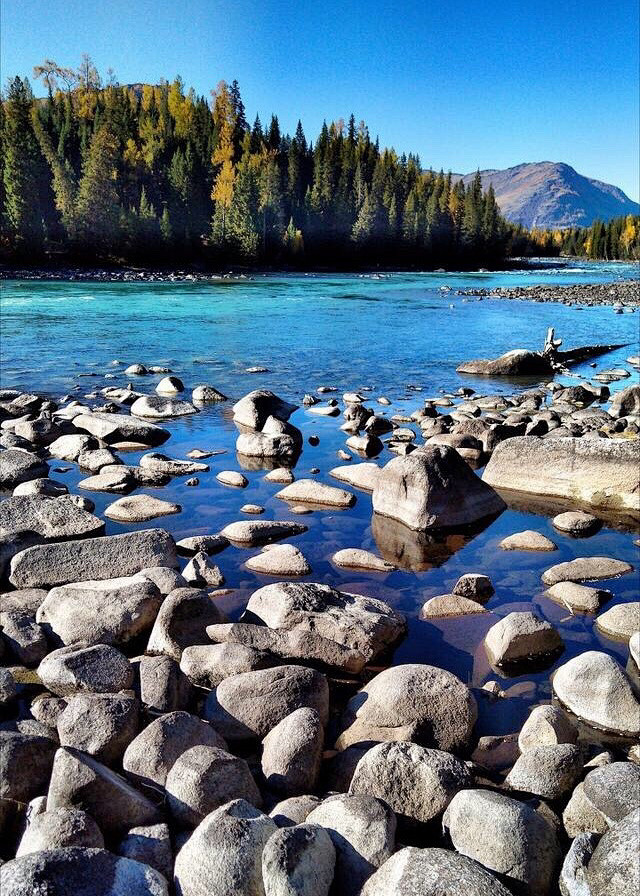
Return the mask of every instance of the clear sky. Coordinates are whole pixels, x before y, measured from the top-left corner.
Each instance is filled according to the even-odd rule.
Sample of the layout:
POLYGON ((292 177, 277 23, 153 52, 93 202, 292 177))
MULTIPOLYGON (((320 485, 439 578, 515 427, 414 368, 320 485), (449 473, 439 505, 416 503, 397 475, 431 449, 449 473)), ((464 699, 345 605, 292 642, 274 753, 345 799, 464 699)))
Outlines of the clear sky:
POLYGON ((121 83, 153 82, 178 75, 204 95, 221 79, 238 79, 250 122, 258 111, 264 123, 276 111, 283 130, 292 132, 299 117, 309 138, 316 135, 324 119, 363 118, 384 145, 419 153, 423 165, 463 173, 480 168, 511 166, 526 161, 566 161, 583 174, 616 184, 638 200, 638 0, 492 0, 405 0, 399 4, 385 0, 171 0, 1 0, 1 81, 14 74, 28 74, 46 56, 65 66, 77 67, 82 52, 90 54, 103 74, 110 65, 121 83))

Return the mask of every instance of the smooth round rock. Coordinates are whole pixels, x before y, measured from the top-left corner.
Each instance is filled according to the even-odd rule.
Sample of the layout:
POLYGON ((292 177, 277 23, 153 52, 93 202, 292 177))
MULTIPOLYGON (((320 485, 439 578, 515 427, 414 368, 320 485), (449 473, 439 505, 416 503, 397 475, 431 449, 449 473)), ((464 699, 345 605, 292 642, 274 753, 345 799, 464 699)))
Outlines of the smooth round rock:
POLYGON ((502 550, 511 551, 550 552, 557 550, 557 547, 553 541, 541 533, 534 530, 525 530, 506 537, 500 542, 499 546, 502 550))
POLYGON ((575 537, 585 537, 590 535, 597 531, 602 525, 601 521, 596 517, 590 514, 580 511, 568 511, 560 514, 554 517, 552 521, 553 526, 558 530, 569 534, 575 537))
POLYGON ((640 601, 625 602, 611 607, 596 618, 596 625, 600 632, 613 639, 621 641, 628 642, 632 635, 640 629, 640 601))

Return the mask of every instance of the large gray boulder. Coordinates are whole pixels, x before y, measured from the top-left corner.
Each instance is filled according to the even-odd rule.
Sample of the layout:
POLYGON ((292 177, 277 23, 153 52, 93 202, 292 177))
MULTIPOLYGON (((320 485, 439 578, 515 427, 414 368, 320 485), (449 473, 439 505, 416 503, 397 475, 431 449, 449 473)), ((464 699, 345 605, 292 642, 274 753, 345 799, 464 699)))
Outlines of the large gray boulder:
POLYGON ((333 879, 336 857, 334 845, 327 831, 318 825, 300 824, 295 826, 282 828, 271 835, 265 846, 262 856, 262 867, 265 896, 327 896, 333 879))
POLYGON ((95 821, 83 810, 72 807, 59 807, 36 815, 30 820, 20 841, 16 857, 43 850, 75 847, 104 848, 104 840, 101 832, 95 821))
POLYGON ((592 896, 636 896, 640 889, 640 863, 638 859, 638 833, 640 829, 640 807, 628 814, 615 824, 602 838, 596 847, 588 865, 588 880, 592 896))
POLYGON ((156 823, 162 820, 159 808, 139 791, 135 789, 122 777, 88 755, 69 747, 62 747, 56 752, 47 795, 47 810, 68 806, 75 806, 82 809, 92 816, 105 836, 122 835, 133 826, 156 823))
POLYGON ((86 581, 52 588, 36 613, 36 620, 48 628, 59 641, 68 646, 81 642, 87 645, 103 644, 122 645, 152 627, 162 601, 160 592, 152 582, 141 576, 133 576, 102 581, 86 581))
POLYGON ((552 586, 565 582, 574 582, 593 581, 616 578, 633 571, 633 566, 626 562, 613 558, 596 556, 590 557, 579 557, 572 560, 557 564, 544 571, 541 578, 544 584, 552 586))
POLYGON ((622 668, 612 657, 599 651, 586 651, 559 667, 555 672, 552 679, 553 691, 560 702, 576 716, 594 727, 610 733, 636 738, 640 733, 640 706, 631 681, 622 668))
POLYGON ((501 498, 475 474, 454 448, 442 445, 425 445, 408 455, 395 458, 387 463, 377 476, 373 494, 373 511, 379 515, 396 519, 412 530, 420 530, 462 527, 472 525, 484 518, 499 514, 505 506, 501 498))
POLYGON ((134 401, 131 407, 131 414, 144 418, 160 418, 160 419, 190 415, 198 413, 198 410, 189 401, 178 399, 165 397, 158 395, 142 395, 134 401))
POLYGON ((551 800, 558 799, 571 791, 582 774, 583 760, 582 748, 574 744, 562 743, 537 746, 527 750, 516 761, 504 782, 506 788, 525 792, 551 800))
POLYGON ((139 731, 139 700, 129 693, 111 694, 80 693, 67 697, 67 705, 57 719, 57 728, 61 745, 76 748, 110 766, 115 766, 122 757, 126 748, 139 731))
POLYGON ((553 373, 553 367, 550 360, 542 353, 524 349, 514 349, 502 355, 496 359, 488 360, 473 360, 464 362, 456 368, 457 372, 461 373, 493 377, 499 376, 516 377, 538 377, 547 376, 553 373))
POLYGON ((566 499, 606 511, 640 511, 640 486, 637 472, 640 465, 640 439, 631 440, 567 438, 542 439, 534 436, 523 436, 501 442, 494 451, 483 473, 483 481, 496 488, 556 498, 566 499))
POLYGON ((0 502, 0 536, 11 535, 26 531, 39 534, 43 540, 59 541, 99 535, 104 529, 104 524, 102 520, 78 506, 74 497, 69 495, 62 495, 58 497, 47 497, 40 494, 8 498, 0 502))
POLYGON ((613 762, 589 772, 583 783, 584 796, 604 817, 609 825, 621 820, 632 811, 640 807, 640 766, 632 762, 613 762))
POLYGON ((284 462, 291 461, 299 451, 299 446, 296 440, 287 433, 243 432, 236 439, 236 452, 242 457, 249 459, 253 458, 284 462))
POLYGON ((505 665, 551 654, 563 648, 563 642, 559 632, 548 622, 528 611, 510 613, 492 626, 485 637, 484 644, 490 662, 494 665, 505 665))
POLYGON ((295 665, 283 665, 273 668, 243 673, 226 678, 209 695, 204 704, 203 715, 225 739, 232 741, 262 738, 288 715, 297 709, 305 706, 316 710, 323 726, 327 724, 329 708, 329 695, 327 679, 322 673, 312 669, 295 665))
POLYGON ((180 850, 175 860, 174 879, 176 896, 264 896, 262 869, 262 854, 269 837, 276 832, 277 828, 273 820, 245 801, 241 799, 232 801, 210 813, 200 824, 180 850))
POLYGON ((286 421, 298 407, 283 400, 269 390, 254 390, 238 401, 232 408, 234 422, 253 430, 261 430, 270 416, 286 421))
POLYGON ((179 662, 184 648, 194 644, 205 644, 209 641, 206 632, 207 626, 224 622, 225 618, 219 610, 214 598, 210 597, 206 591, 195 588, 177 588, 168 595, 162 603, 149 638, 147 654, 165 654, 179 662))
POLYGON ((143 656, 132 662, 137 671, 134 687, 145 707, 149 710, 156 713, 168 713, 186 708, 191 692, 190 682, 181 670, 177 662, 166 655, 158 656, 143 656))
MULTIPOLYGON (((195 686, 206 688, 215 688, 223 680, 231 675, 266 668, 276 664, 275 659, 265 651, 231 641, 205 645, 192 645, 183 650, 180 662, 180 669, 195 686)), ((209 626, 207 630, 218 627, 209 626)))
POLYGON ((549 704, 543 704, 533 708, 529 716, 521 728, 518 738, 518 747, 521 753, 536 747, 563 743, 574 744, 578 738, 578 732, 576 727, 562 710, 549 704))
POLYGON ((449 752, 464 751, 468 746, 478 709, 470 689, 451 673, 437 667, 420 664, 407 664, 392 667, 381 672, 365 685, 348 703, 342 719, 342 731, 335 745, 341 750, 358 743, 389 741, 410 741, 449 752))
POLYGON ((43 659, 38 668, 38 675, 44 686, 52 693, 63 697, 81 691, 97 693, 113 693, 130 688, 133 684, 134 670, 128 659, 114 647, 103 644, 97 644, 92 646, 75 645, 58 649, 51 652, 43 659))
POLYGON ((32 453, 19 449, 9 449, 0 452, 0 489, 12 489, 19 484, 35 479, 48 476, 49 468, 48 464, 32 453))
POLYGON ((73 418, 73 426, 94 436, 109 444, 124 442, 134 442, 155 447, 165 442, 170 436, 169 431, 131 416, 127 415, 95 412, 97 413, 82 414, 73 418))
POLYGON ((612 417, 617 418, 640 414, 640 385, 634 384, 616 393, 612 400, 609 412, 612 417))
POLYGON ((0 730, 0 798, 22 803, 26 803, 33 798, 42 794, 45 790, 50 776, 57 744, 57 738, 55 732, 43 725, 35 731, 28 733, 17 730, 0 730))
POLYGON ((144 825, 131 828, 127 834, 119 843, 116 850, 118 855, 137 861, 156 869, 168 880, 172 880, 173 872, 173 853, 169 828, 165 822, 153 825, 144 825))
POLYGON ((41 896, 135 896, 168 896, 168 885, 166 879, 156 870, 142 863, 118 856, 104 849, 75 847, 71 848, 48 849, 22 856, 4 864, 0 870, 0 890, 4 896, 25 896, 29 894, 41 896))
POLYGON ((500 794, 485 790, 463 790, 454 796, 444 815, 444 825, 457 852, 475 860, 488 869, 504 876, 507 882, 512 881, 514 885, 532 896, 545 896, 552 891, 562 856, 553 825, 529 805, 500 794))
POLYGON ((178 566, 175 542, 167 532, 161 529, 147 529, 119 535, 60 542, 29 547, 12 558, 9 579, 15 588, 51 587, 72 582, 107 579, 133 575, 146 568, 163 566, 174 568, 178 566))
POLYGON ((336 862, 333 889, 342 896, 357 896, 366 881, 392 854, 395 846, 396 820, 393 811, 381 801, 370 795, 354 795, 340 794, 327 798, 307 816, 306 824, 319 825, 326 829, 333 842, 336 852, 336 862))
POLYGON ((405 847, 394 854, 368 879, 360 896, 429 896, 511 896, 510 891, 494 876, 475 861, 450 850, 430 848, 405 847))
POLYGON ((320 770, 324 740, 323 726, 317 711, 308 707, 301 707, 290 714, 269 731, 263 741, 263 749, 261 761, 262 771, 267 785, 272 791, 288 796, 300 795, 312 792, 315 788, 320 770))
POLYGON ((249 622, 258 622, 277 630, 311 632, 345 647, 355 650, 364 657, 365 662, 371 661, 397 640, 405 632, 405 618, 381 600, 338 591, 325 584, 278 582, 264 587, 254 592, 248 602, 244 617, 249 622))
POLYGON ((393 809, 396 814, 412 821, 428 823, 443 812, 455 794, 460 790, 471 786, 471 777, 465 765, 455 757, 443 751, 425 748, 410 742, 380 743, 367 751, 358 763, 350 787, 350 793, 369 794, 382 800, 393 809))
POLYGON ((188 750, 197 746, 215 747, 221 750, 226 750, 226 742, 207 722, 185 711, 175 711, 160 716, 144 728, 130 743, 125 751, 122 764, 125 772, 134 782, 149 786, 158 785, 163 787, 169 772, 179 757, 188 750))

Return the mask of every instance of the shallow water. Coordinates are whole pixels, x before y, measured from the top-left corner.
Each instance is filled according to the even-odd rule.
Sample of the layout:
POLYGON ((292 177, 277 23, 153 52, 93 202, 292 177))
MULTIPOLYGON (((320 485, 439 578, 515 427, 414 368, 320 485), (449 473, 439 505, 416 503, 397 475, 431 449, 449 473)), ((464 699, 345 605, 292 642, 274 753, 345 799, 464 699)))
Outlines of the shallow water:
MULTIPOLYGON (((574 371, 586 375, 625 364, 625 357, 638 353, 638 314, 615 315, 611 307, 583 309, 556 304, 465 298, 454 294, 459 288, 604 281, 637 275, 637 266, 579 264, 532 271, 483 274, 266 275, 248 279, 173 284, 128 284, 9 281, 2 284, 2 386, 47 391, 57 397, 76 389, 78 395, 128 381, 111 361, 168 365, 191 388, 202 381, 214 385, 235 400, 252 389, 264 386, 295 402, 321 385, 336 385, 341 392, 370 387, 366 403, 381 413, 409 413, 440 391, 469 386, 482 393, 510 392, 530 386, 461 376, 454 369, 464 359, 495 356, 513 347, 541 348, 548 326, 554 326, 565 347, 596 342, 631 344, 574 371), (247 375, 243 369, 256 364, 270 368, 267 374, 247 375), (374 402, 383 393, 393 401, 388 409, 374 402)), ((293 540, 313 567, 308 579, 384 599, 409 616, 409 634, 393 654, 393 663, 419 661, 446 667, 474 686, 497 679, 508 698, 494 702, 480 695, 478 733, 505 734, 519 729, 531 705, 550 699, 549 673, 561 662, 589 648, 603 649, 626 663, 628 649, 595 631, 592 616, 574 616, 542 596, 541 573, 550 565, 579 556, 608 555, 639 564, 632 534, 605 528, 591 538, 576 540, 554 531, 549 517, 510 509, 470 540, 449 540, 448 559, 438 565, 405 561, 410 567, 386 574, 343 571, 331 564, 331 554, 342 547, 361 547, 391 556, 400 547, 408 558, 420 552, 416 542, 398 544, 393 524, 371 526, 371 495, 358 490, 356 506, 344 511, 319 510, 294 518, 275 494, 280 486, 264 481, 264 471, 247 471, 247 489, 226 488, 215 480, 217 471, 238 468, 234 447, 237 432, 230 420, 230 402, 206 407, 200 414, 164 423, 173 436, 160 450, 178 458, 194 448, 227 451, 204 462, 211 464, 197 488, 186 488, 183 477, 149 493, 182 504, 182 513, 132 527, 106 520, 107 533, 162 525, 177 538, 217 530, 243 516, 238 509, 247 502, 265 505, 264 518, 295 519, 310 529, 293 540), (492 624, 513 609, 533 609, 558 627, 565 642, 565 653, 548 669, 508 678, 488 665, 481 639, 492 624), (428 622, 417 617, 426 598, 447 592, 464 572, 483 572, 490 576, 497 592, 487 605, 491 614, 428 622), (550 554, 503 552, 496 546, 505 535, 530 528, 546 533, 559 547, 550 554)), ((301 408, 290 419, 305 435, 305 447, 295 472, 302 479, 312 467, 320 468, 319 480, 340 485, 328 476, 346 437, 339 428, 343 418, 318 418, 301 408), (311 433, 321 437, 317 448, 307 444, 311 433)), ((253 590, 273 580, 245 569, 244 561, 256 551, 229 547, 215 558, 233 592, 220 600, 225 610, 237 618, 253 590)), ((634 573, 604 584, 619 602, 638 598, 638 575, 634 573)), ((52 476, 66 483, 71 491, 83 476, 74 465, 52 461, 52 476)), ((152 392, 160 376, 135 377, 134 388, 152 392)), ((89 493, 99 515, 117 496, 89 493)), ((121 455, 129 464, 138 461, 139 453, 121 455)), ((634 374, 611 389, 638 381, 634 374)), ((391 456, 386 449, 376 462, 383 464, 391 456)))

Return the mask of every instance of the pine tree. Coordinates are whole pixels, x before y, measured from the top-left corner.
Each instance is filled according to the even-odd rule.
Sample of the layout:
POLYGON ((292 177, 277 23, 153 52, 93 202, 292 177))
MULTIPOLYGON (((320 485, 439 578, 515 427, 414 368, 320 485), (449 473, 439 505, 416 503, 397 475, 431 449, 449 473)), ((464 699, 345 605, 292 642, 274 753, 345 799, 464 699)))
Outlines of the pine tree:
POLYGON ((77 225, 79 238, 85 249, 99 255, 111 250, 116 242, 120 212, 119 198, 117 187, 117 175, 119 156, 119 143, 106 125, 100 129, 91 142, 78 191, 77 210, 77 225))
POLYGON ((224 244, 226 237, 226 220, 233 198, 235 172, 233 162, 234 151, 233 140, 235 124, 235 114, 229 88, 225 82, 221 80, 214 95, 214 123, 217 133, 217 144, 212 157, 212 162, 217 172, 212 193, 212 198, 215 202, 214 237, 219 243, 224 244))
POLYGON ((18 251, 37 251, 42 247, 44 235, 40 198, 38 186, 38 175, 41 159, 37 142, 32 125, 33 96, 28 80, 17 77, 9 84, 7 99, 4 105, 2 142, 4 161, 3 171, 4 210, 10 238, 18 251))

